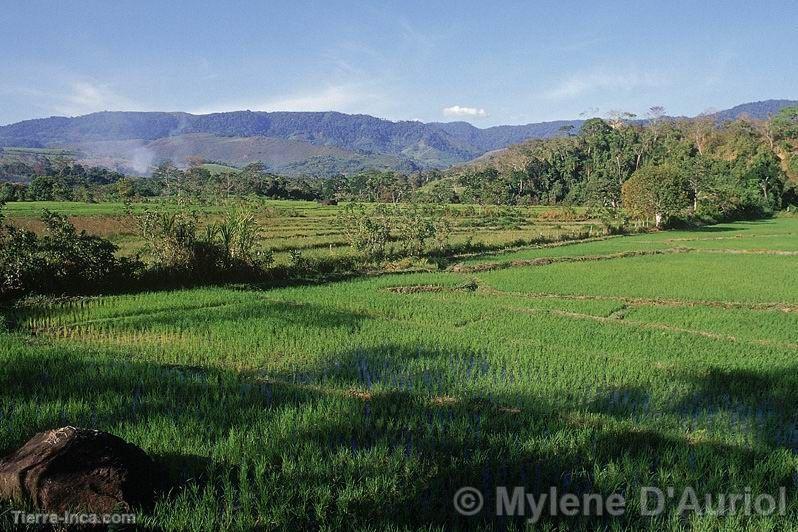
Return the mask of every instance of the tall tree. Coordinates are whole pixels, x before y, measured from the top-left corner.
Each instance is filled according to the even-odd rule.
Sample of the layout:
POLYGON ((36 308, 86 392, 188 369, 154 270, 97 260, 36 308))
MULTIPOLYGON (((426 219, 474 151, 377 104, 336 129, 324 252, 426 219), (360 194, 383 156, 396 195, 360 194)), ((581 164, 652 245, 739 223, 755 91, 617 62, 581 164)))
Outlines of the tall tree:
POLYGON ((689 204, 689 198, 685 179, 675 167, 667 165, 645 167, 636 171, 632 176, 623 186, 623 196, 624 206, 630 214, 642 219, 653 219, 656 228, 660 228, 669 218, 682 212, 689 204))

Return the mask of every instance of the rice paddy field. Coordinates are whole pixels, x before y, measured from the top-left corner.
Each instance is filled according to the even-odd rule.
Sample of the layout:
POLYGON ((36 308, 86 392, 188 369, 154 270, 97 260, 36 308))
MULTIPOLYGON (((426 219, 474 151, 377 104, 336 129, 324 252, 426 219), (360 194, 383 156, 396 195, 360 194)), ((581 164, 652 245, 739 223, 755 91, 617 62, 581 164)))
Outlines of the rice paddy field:
MULTIPOLYGON (((104 429, 141 446, 163 467, 165 484, 154 509, 140 512, 138 526, 155 530, 520 530, 530 526, 527 516, 496 516, 496 486, 522 486, 527 493, 620 494, 628 501, 624 515, 545 516, 534 526, 543 530, 797 530, 798 519, 798 218, 785 216, 763 221, 724 224, 697 231, 678 231, 609 238, 470 257, 438 273, 393 274, 318 285, 261 290, 243 285, 36 303, 7 312, 7 332, 0 332, 0 454, 18 447, 35 432, 67 424, 104 429), (720 515, 704 505, 704 494, 778 494, 784 488, 784 510, 768 515, 720 515), (668 500, 658 516, 641 515, 639 491, 648 486, 695 490, 705 511, 677 512, 677 500, 668 500), (480 490, 484 504, 474 515, 461 515, 452 504, 456 493, 465 486, 480 490)), ((279 217, 281 236, 324 246, 340 237, 328 225, 331 209, 310 204, 294 216, 279 217)), ((0 527, 10 519, 0 506, 0 527)))
MULTIPOLYGON (((493 248, 510 247, 542 239, 555 240, 598 229, 597 221, 586 217, 583 209, 562 209, 547 207, 503 207, 460 205, 448 205, 445 216, 452 226, 451 243, 457 246, 467 242, 493 248)), ((351 253, 343 228, 335 222, 343 206, 325 206, 315 202, 286 200, 260 200, 250 203, 261 228, 261 246, 272 251, 278 263, 288 263, 291 250, 299 250, 307 257, 339 256, 351 253)), ((68 215, 70 220, 78 229, 107 238, 119 246, 121 255, 132 255, 142 250, 144 244, 137 234, 135 220, 127 212, 128 206, 122 203, 36 202, 16 202, 5 205, 4 212, 13 225, 38 232, 44 229, 39 217, 44 209, 68 215)), ((222 218, 232 206, 223 205, 194 205, 189 208, 207 216, 209 221, 222 218)), ((131 204, 130 208, 134 214, 147 210, 175 210, 176 204, 161 202, 131 204)))

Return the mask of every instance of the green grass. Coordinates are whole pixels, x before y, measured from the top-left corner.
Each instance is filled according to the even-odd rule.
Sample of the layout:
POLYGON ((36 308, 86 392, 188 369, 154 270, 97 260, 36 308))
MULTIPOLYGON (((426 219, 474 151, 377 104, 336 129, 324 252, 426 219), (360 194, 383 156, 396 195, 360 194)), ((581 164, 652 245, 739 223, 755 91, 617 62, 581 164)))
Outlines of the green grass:
MULTIPOLYGON (((274 252, 278 264, 288 263, 290 250, 299 249, 307 257, 334 257, 351 253, 345 233, 334 221, 343 206, 323 206, 316 202, 287 200, 259 200, 252 202, 261 230, 261 246, 274 252)), ((588 230, 591 222, 554 222, 537 219, 543 211, 555 212, 559 209, 535 207, 503 208, 466 205, 447 205, 448 217, 452 224, 451 244, 462 245, 468 242, 494 248, 510 247, 544 238, 555 240, 588 230), (509 215, 514 223, 507 227, 503 221, 509 215)), ((126 215, 126 206, 122 203, 100 203, 54 202, 16 202, 7 204, 4 211, 12 224, 36 231, 43 227, 38 221, 44 209, 68 215, 77 228, 107 238, 119 246, 123 255, 132 255, 144 248, 144 242, 135 236, 135 222, 126 215)), ((191 208, 214 219, 221 217, 230 207, 222 203, 215 205, 193 205, 191 208)), ((155 200, 149 203, 135 203, 130 206, 134 214, 148 209, 177 209, 175 204, 155 200)))
POLYGON ((74 155, 74 151, 57 148, 38 148, 16 147, 2 147, 4 155, 27 154, 43 155, 64 156, 69 156, 74 155))
POLYGON ((528 260, 551 257, 600 255, 632 251, 649 251, 659 249, 683 248, 705 250, 743 250, 798 251, 798 218, 784 216, 776 219, 728 224, 721 224, 694 231, 668 231, 650 234, 641 234, 622 238, 613 237, 602 240, 574 245, 551 247, 537 247, 510 253, 503 253, 498 256, 480 256, 464 260, 463 264, 478 264, 504 262, 515 260, 528 260))
POLYGON ((769 303, 796 303, 798 295, 785 287, 795 283, 795 256, 725 254, 691 252, 621 258, 603 261, 599 263, 589 261, 570 263, 554 264, 544 267, 511 268, 480 274, 478 278, 488 285, 504 292, 541 293, 614 297, 769 303))
POLYGON ((494 518, 493 487, 522 485, 536 494, 555 486, 562 492, 626 493, 628 512, 615 523, 606 518, 545 519, 544 528, 783 530, 798 528, 798 341, 796 255, 781 253, 794 248, 795 218, 779 218, 765 222, 729 224, 698 232, 664 232, 509 253, 485 259, 494 262, 555 256, 582 260, 478 272, 392 275, 320 285, 264 290, 245 287, 211 288, 93 298, 19 308, 7 316, 16 330, 0 337, 0 453, 15 448, 37 431, 69 423, 106 429, 143 447, 163 468, 172 489, 160 495, 155 509, 139 516, 144 525, 156 529, 523 529, 525 521, 494 518), (784 485, 789 496, 786 516, 676 516, 674 503, 658 518, 640 517, 636 494, 642 486, 693 487, 697 493, 775 493, 784 485), (473 486, 485 492, 485 510, 472 518, 455 514, 451 498, 461 486, 473 486), (596 260, 596 255, 678 247, 687 243, 694 251, 596 260))
POLYGON ((213 163, 207 163, 200 166, 205 169, 209 171, 211 175, 215 176, 224 173, 238 173, 241 171, 238 168, 226 165, 213 163))

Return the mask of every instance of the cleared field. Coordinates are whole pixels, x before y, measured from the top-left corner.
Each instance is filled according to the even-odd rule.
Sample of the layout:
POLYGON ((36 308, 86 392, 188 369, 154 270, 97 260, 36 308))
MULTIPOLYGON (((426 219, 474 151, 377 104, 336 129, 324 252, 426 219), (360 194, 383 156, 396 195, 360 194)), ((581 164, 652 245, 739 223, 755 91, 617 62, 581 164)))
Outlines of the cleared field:
POLYGON ((222 164, 212 163, 208 163, 201 165, 204 169, 208 170, 211 175, 218 175, 224 173, 237 173, 241 171, 238 168, 222 164))
POLYGON ((495 486, 525 486, 530 492, 626 493, 627 513, 615 524, 607 517, 548 519, 542 528, 718 529, 783 530, 798 527, 798 289, 795 250, 797 219, 779 218, 757 223, 726 224, 706 231, 650 234, 514 252, 483 259, 506 267, 494 270, 384 276, 330 284, 266 290, 230 287, 103 297, 21 309, 8 317, 20 330, 0 335, 0 452, 15 447, 36 431, 67 423, 103 428, 141 445, 166 468, 172 488, 141 521, 150 527, 172 529, 522 529, 525 521, 494 517, 495 486), (786 514, 763 517, 676 514, 673 500, 660 517, 641 517, 637 494, 642 486, 694 488, 697 493, 770 493, 786 488, 786 514), (451 497, 463 486, 475 486, 486 497, 483 512, 471 518, 456 515, 451 497), (574 261, 514 265, 511 260, 569 258, 574 261))
POLYGON ((41 155, 66 156, 74 155, 74 151, 57 148, 39 148, 17 147, 3 147, 3 153, 5 156, 24 155, 28 154, 41 155))

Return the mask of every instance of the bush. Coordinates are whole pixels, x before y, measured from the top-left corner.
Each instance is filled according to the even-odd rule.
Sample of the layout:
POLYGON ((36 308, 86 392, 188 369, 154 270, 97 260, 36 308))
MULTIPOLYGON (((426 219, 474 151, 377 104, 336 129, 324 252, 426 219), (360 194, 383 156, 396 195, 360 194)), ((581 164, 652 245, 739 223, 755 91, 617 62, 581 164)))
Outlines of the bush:
POLYGON ((401 211, 396 218, 395 225, 401 246, 401 251, 403 256, 414 257, 419 257, 424 253, 427 240, 436 236, 436 225, 432 217, 425 215, 418 207, 414 207, 401 211))
POLYGON ((444 218, 445 210, 429 206, 389 207, 381 204, 370 210, 361 205, 349 205, 339 214, 338 223, 343 229, 348 241, 353 248, 362 253, 369 262, 381 261, 386 258, 411 257, 419 257, 428 252, 443 253, 448 249, 448 242, 451 231, 451 224, 444 218), (434 249, 428 249, 429 241, 434 242, 434 249))
POLYGON ((204 231, 199 231, 199 220, 196 212, 180 211, 172 213, 148 211, 136 217, 139 233, 147 244, 147 251, 151 259, 151 275, 181 282, 216 282, 226 280, 246 280, 258 278, 273 262, 273 254, 269 251, 261 252, 256 249, 259 233, 254 214, 247 210, 241 209, 229 214, 223 221, 206 225, 204 231))
POLYGON ((698 205, 695 215, 698 219, 706 223, 715 223, 745 219, 755 219, 765 217, 772 213, 768 205, 766 205, 762 197, 755 191, 736 186, 730 183, 721 181, 707 190, 698 205))
POLYGON ((377 206, 372 212, 368 212, 363 205, 350 204, 339 214, 338 223, 342 227, 351 246, 356 250, 364 253, 368 260, 380 260, 384 257, 386 245, 389 240, 392 223, 386 208, 382 205, 377 206))
POLYGON ((46 231, 41 237, 30 231, 21 230, 6 225, 0 234, 0 300, 32 293, 53 294, 96 292, 102 290, 117 289, 128 284, 132 281, 140 267, 138 261, 116 257, 117 247, 112 243, 100 237, 88 235, 84 230, 78 233, 73 225, 64 216, 44 210, 42 218, 46 231))
POLYGON ((594 207, 590 209, 589 214, 592 218, 598 219, 601 225, 603 235, 607 236, 610 235, 622 234, 626 231, 629 223, 629 219, 621 209, 601 206, 603 207, 594 207))

